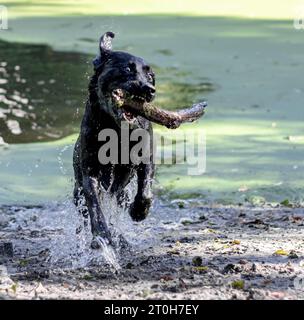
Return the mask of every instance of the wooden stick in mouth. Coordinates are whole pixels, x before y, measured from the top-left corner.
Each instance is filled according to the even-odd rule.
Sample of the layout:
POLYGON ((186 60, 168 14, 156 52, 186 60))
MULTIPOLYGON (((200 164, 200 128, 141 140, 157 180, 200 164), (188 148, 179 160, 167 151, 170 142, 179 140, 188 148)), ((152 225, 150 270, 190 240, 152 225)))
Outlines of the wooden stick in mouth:
POLYGON ((195 121, 204 115, 207 102, 205 101, 195 104, 191 107, 177 111, 170 111, 162 109, 150 103, 142 101, 137 101, 136 98, 130 97, 121 89, 116 89, 112 95, 114 99, 117 106, 135 114, 143 117, 150 121, 168 127, 166 128, 174 129, 179 127, 182 123, 195 121))

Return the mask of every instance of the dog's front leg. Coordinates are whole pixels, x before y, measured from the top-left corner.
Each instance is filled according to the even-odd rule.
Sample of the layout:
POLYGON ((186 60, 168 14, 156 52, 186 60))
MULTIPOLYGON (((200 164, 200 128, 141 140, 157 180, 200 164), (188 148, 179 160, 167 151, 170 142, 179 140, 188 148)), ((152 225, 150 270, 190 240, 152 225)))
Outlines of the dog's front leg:
POLYGON ((100 199, 99 197, 100 193, 100 188, 98 184, 98 179, 94 177, 86 176, 83 181, 83 189, 87 207, 88 207, 91 223, 92 234, 93 234, 92 248, 96 249, 100 247, 98 238, 100 237, 108 241, 111 245, 111 235, 106 223, 105 217, 101 210, 100 199))
POLYGON ((131 204, 129 213, 133 220, 140 221, 146 218, 149 212, 152 202, 152 186, 154 171, 154 165, 152 162, 148 164, 140 164, 139 168, 137 172, 138 180, 138 190, 133 203, 131 204))

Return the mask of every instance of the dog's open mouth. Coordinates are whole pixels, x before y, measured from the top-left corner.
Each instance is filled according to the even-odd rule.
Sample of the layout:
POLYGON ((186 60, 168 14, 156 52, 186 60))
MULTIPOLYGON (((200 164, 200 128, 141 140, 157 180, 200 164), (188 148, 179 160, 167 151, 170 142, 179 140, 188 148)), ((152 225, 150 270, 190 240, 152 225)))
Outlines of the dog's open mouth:
POLYGON ((136 95, 131 95, 120 89, 114 89, 112 93, 112 100, 116 107, 120 109, 121 110, 121 114, 124 119, 125 120, 130 123, 134 123, 136 119, 137 115, 131 107, 130 104, 135 104, 138 106, 142 106, 146 103, 146 99, 144 97, 136 95), (126 99, 126 96, 128 96, 128 99, 126 99), (128 101, 129 103, 126 102, 128 101))
POLYGON ((135 119, 135 115, 128 111, 123 110, 122 113, 122 114, 124 118, 127 122, 133 123, 135 119))

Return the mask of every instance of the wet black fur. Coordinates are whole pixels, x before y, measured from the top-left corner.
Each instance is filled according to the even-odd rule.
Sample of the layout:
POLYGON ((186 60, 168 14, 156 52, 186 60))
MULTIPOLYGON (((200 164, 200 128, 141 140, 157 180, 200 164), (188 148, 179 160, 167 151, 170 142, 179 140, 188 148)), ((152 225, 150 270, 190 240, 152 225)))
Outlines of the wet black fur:
MULTIPOLYGON (((154 167, 151 153, 150 164, 114 164, 101 165, 98 159, 98 152, 102 142, 98 142, 98 135, 101 130, 109 128, 117 131, 120 142, 120 119, 118 115, 107 110, 108 102, 106 98, 110 95, 112 90, 116 88, 125 88, 131 93, 145 97, 145 101, 152 101, 155 91, 154 87, 155 83, 153 72, 143 59, 123 52, 113 52, 109 46, 111 39, 115 36, 111 33, 107 33, 100 39, 100 54, 94 62, 95 66, 94 73, 90 80, 88 91, 88 97, 82 122, 79 137, 75 145, 73 161, 75 177, 74 199, 77 206, 84 197, 86 208, 79 209, 85 216, 90 216, 92 235, 108 239, 111 243, 111 236, 100 203, 102 196, 102 192, 108 192, 116 196, 120 203, 124 198, 124 189, 136 173, 137 179, 137 193, 134 201, 128 210, 133 220, 139 221, 146 218, 152 201, 151 194, 151 183, 154 173, 154 167)), ((137 116, 137 127, 149 130, 152 139, 152 125, 147 119, 137 116)), ((119 160, 121 150, 119 148, 119 160)))

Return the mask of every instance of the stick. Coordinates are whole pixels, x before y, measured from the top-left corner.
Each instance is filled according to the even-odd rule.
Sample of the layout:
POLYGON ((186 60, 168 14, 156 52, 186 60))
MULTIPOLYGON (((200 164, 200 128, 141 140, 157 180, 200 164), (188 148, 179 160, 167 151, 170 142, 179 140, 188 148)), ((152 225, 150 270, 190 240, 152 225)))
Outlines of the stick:
POLYGON ((145 102, 144 103, 135 101, 130 98, 125 98, 123 90, 117 89, 114 96, 118 106, 123 106, 123 108, 127 110, 137 114, 153 122, 168 127, 166 128, 174 129, 179 127, 182 123, 187 122, 192 122, 204 115, 207 102, 205 101, 195 104, 192 107, 180 110, 181 111, 172 111, 164 110, 152 104, 145 102))

